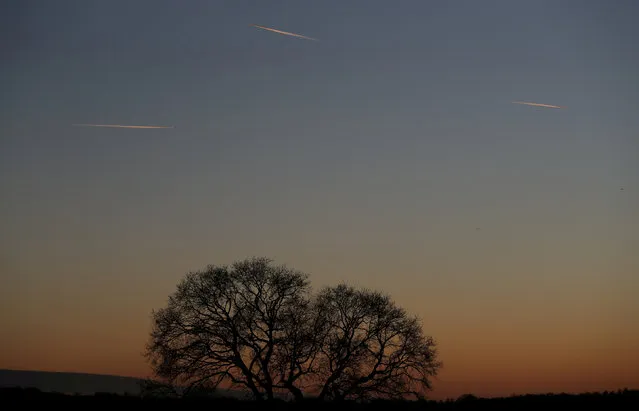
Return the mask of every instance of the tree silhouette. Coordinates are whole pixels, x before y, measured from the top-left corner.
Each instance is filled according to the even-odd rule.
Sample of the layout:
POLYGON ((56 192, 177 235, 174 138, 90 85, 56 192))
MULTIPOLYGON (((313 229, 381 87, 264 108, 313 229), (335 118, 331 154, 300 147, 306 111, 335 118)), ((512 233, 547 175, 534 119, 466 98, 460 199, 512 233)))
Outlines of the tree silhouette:
POLYGON ((285 315, 281 317, 282 333, 275 354, 272 365, 274 374, 279 378, 276 387, 290 392, 296 400, 303 400, 304 390, 312 386, 319 369, 318 364, 322 346, 326 334, 327 326, 322 316, 318 314, 317 307, 310 298, 298 301, 295 305, 291 305, 285 315))
POLYGON ((302 400, 306 391, 314 391, 320 398, 337 400, 376 397, 398 398, 411 394, 422 396, 430 387, 429 378, 435 375, 442 364, 436 361, 435 345, 432 338, 424 336, 416 318, 410 317, 383 294, 342 285, 326 288, 312 297, 307 274, 281 266, 274 266, 268 258, 252 258, 236 262, 231 267, 209 265, 205 270, 188 273, 170 297, 167 306, 152 313, 153 326, 146 353, 157 376, 171 384, 191 390, 204 384, 209 390, 225 382, 248 389, 255 399, 273 399, 277 392, 290 392, 296 400, 302 400))
POLYGON ((168 306, 153 313, 153 328, 147 354, 157 375, 174 383, 191 387, 206 383, 216 386, 225 381, 248 388, 256 399, 273 398, 275 384, 271 370, 276 348, 289 333, 285 325, 293 322, 286 317, 296 312, 296 308, 307 300, 306 294, 309 288, 305 275, 282 266, 273 267, 268 259, 256 258, 234 263, 232 267, 218 267, 211 265, 202 271, 189 273, 178 286, 176 293, 169 298, 168 306))
POLYGON ((318 297, 317 309, 326 332, 321 349, 322 366, 319 373, 322 383, 319 398, 345 399, 350 398, 364 399, 372 397, 399 399, 411 394, 418 398, 424 398, 426 391, 431 388, 429 378, 436 375, 442 364, 436 360, 435 343, 431 337, 424 336, 417 318, 408 316, 404 310, 396 306, 389 296, 377 292, 355 289, 344 284, 324 289, 318 297))

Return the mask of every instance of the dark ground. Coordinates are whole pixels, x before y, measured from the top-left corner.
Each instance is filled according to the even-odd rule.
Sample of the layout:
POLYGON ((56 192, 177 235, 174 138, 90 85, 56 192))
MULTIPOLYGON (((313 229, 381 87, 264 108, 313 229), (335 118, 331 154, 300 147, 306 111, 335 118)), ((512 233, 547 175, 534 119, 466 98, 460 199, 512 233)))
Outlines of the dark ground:
POLYGON ((615 392, 587 393, 576 395, 563 394, 531 395, 485 399, 477 398, 471 395, 461 397, 454 401, 423 401, 419 402, 407 401, 403 402, 379 401, 363 404, 351 402, 341 403, 322 403, 310 400, 300 404, 277 401, 270 405, 264 402, 244 401, 236 399, 215 398, 159 399, 142 398, 134 396, 111 394, 73 395, 45 392, 32 388, 0 388, 0 409, 16 409, 30 403, 50 404, 57 403, 66 407, 77 405, 82 407, 103 406, 132 406, 153 409, 168 407, 183 409, 210 409, 252 410, 263 409, 299 410, 346 409, 369 410, 500 410, 540 410, 548 408, 557 408, 565 410, 592 408, 603 410, 639 410, 639 390, 620 390, 615 392))

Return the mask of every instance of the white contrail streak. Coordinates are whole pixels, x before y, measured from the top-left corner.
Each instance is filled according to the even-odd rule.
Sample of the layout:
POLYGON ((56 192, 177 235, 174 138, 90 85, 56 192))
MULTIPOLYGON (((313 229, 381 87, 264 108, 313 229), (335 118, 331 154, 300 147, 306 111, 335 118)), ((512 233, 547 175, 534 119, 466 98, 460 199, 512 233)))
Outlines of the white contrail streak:
POLYGON ((284 35, 300 38, 315 41, 320 41, 317 39, 289 32, 279 30, 263 26, 253 24, 250 26, 254 27, 273 32, 284 35))
POLYGON ((161 126, 127 125, 121 125, 91 124, 73 124, 73 126, 90 127, 101 127, 120 128, 143 129, 169 129, 176 128, 173 126, 161 126))
POLYGON ((519 104, 532 106, 550 108, 561 109, 565 108, 565 107, 553 105, 536 103, 530 102, 514 101, 511 103, 515 104, 519 104))

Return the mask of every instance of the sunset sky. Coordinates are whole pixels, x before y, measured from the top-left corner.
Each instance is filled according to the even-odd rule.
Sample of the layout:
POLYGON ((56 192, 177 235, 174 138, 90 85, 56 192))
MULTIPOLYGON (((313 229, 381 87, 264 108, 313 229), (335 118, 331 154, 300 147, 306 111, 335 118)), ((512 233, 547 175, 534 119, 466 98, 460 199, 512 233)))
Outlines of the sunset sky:
POLYGON ((66 371, 146 376, 150 371, 142 355, 149 331, 151 310, 162 307, 187 271, 261 255, 308 273, 315 288, 344 282, 388 292, 398 304, 422 318, 425 332, 437 339, 443 367, 431 396, 441 398, 470 392, 486 396, 533 392, 604 390, 639 387, 639 50, 639 3, 635 0, 458 0, 454 1, 322 0, 177 0, 42 1, 20 0, 0 4, 0 330, 0 368, 66 371), (78 128, 72 124, 169 125, 174 129, 78 128), (316 42, 259 30, 252 23, 315 38, 316 42), (557 105, 564 109, 525 106, 512 101, 557 105))

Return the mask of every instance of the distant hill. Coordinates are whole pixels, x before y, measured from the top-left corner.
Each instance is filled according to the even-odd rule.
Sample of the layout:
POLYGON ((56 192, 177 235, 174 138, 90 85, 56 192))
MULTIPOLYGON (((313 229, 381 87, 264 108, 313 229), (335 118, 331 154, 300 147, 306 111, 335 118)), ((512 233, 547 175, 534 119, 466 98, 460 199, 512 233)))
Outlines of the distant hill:
MULTIPOLYGON (((96 393, 110 393, 122 395, 128 394, 133 395, 140 394, 139 382, 143 380, 137 378, 120 376, 82 373, 36 371, 29 371, 0 369, 0 388, 8 387, 36 388, 42 391, 70 394, 92 395, 96 393)), ((216 392, 221 396, 240 398, 245 397, 246 393, 238 390, 220 389, 216 392)), ((278 397, 283 398, 282 396, 276 395, 278 397)))
POLYGON ((43 391, 57 392, 71 394, 79 393, 77 394, 91 395, 97 392, 104 392, 120 394, 122 395, 126 393, 136 395, 140 392, 138 383, 142 380, 136 378, 119 376, 78 373, 10 370, 0 370, 0 387, 33 387, 43 391))

